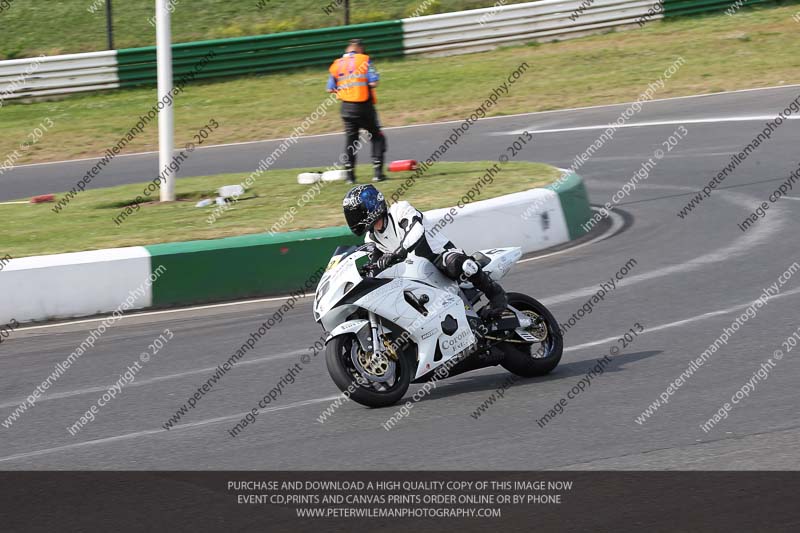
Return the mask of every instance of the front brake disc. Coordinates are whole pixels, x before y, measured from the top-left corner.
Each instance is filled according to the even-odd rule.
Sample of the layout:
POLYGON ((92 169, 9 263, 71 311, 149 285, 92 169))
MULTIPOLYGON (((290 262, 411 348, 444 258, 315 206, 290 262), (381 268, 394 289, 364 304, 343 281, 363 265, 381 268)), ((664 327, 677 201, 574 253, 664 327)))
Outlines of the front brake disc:
POLYGON ((387 357, 385 353, 380 353, 376 354, 363 351, 360 346, 355 345, 351 352, 351 358, 355 367, 363 377, 370 381, 379 382, 386 382, 392 380, 395 375, 396 364, 387 357))

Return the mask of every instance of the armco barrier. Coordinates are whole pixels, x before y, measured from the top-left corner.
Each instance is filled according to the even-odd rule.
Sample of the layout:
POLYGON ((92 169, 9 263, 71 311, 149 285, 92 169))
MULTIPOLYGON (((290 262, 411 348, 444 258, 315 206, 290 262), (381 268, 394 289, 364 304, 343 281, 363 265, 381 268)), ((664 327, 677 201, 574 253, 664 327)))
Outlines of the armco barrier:
POLYGON ((570 18, 584 4, 583 0, 542 0, 544 1, 426 16, 403 20, 404 32, 404 46, 406 54, 446 54, 465 53, 491 49, 499 45, 538 40, 549 40, 564 39, 612 27, 618 27, 633 24, 651 8, 654 0, 596 0, 577 16, 570 18))
MULTIPOLYGON (((585 7, 586 0, 544 0, 532 2, 374 23, 256 36, 173 44, 174 75, 176 79, 192 71, 195 65, 213 49, 215 55, 193 79, 203 79, 290 70, 295 68, 326 67, 340 54, 347 40, 358 36, 366 41, 369 53, 378 59, 413 54, 453 54, 475 52, 515 43, 568 39, 614 28, 638 28, 641 22, 677 16, 716 12, 721 13, 733 5, 733 0, 594 0, 585 7)), ((20 74, 38 59, 0 61, 0 100, 66 94, 156 83, 156 47, 144 47, 112 51, 48 57, 35 74, 25 78, 24 85, 18 84, 20 74)), ((770 0, 747 0, 746 6, 770 0)))
POLYGON ((116 88, 120 87, 117 72, 117 51, 100 52, 0 61, 0 101, 28 97, 37 97, 116 88))
MULTIPOLYGON (((542 1, 403 19, 405 54, 424 53, 438 55, 474 52, 491 49, 497 46, 532 41, 545 41, 560 40, 582 36, 611 28, 640 27, 642 23, 667 17, 716 12, 722 12, 733 4, 733 0, 592 0, 542 0, 542 1)), ((765 2, 770 0, 748 0, 746 5, 765 2)))
MULTIPOLYGON (((65 318, 112 312, 150 277, 154 280, 129 308, 163 307, 282 294, 305 289, 307 294, 313 293, 316 283, 312 275, 327 264, 335 247, 361 243, 345 226, 269 235, 259 234, 212 240, 170 243, 137 247, 12 259, 0 273, 0 323, 65 318)), ((581 226, 592 216, 582 179, 572 173, 551 186, 469 203, 462 208, 444 208, 426 212, 425 216, 435 223, 448 215, 440 230, 458 246, 468 251, 501 246, 520 246, 526 253, 561 244, 584 234, 581 226)))

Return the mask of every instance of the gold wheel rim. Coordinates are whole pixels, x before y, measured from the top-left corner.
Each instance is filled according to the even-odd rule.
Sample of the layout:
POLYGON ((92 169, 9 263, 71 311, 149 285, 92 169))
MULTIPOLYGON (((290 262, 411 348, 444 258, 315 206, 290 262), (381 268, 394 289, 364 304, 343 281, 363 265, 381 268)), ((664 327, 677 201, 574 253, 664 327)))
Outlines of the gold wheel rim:
POLYGON ((535 312, 528 310, 523 310, 522 313, 529 317, 533 323, 526 330, 537 338, 540 342, 544 342, 548 336, 547 326, 543 318, 535 312))
POLYGON ((360 349, 358 351, 358 360, 362 367, 369 373, 382 378, 389 371, 389 361, 385 356, 379 355, 377 356, 372 353, 365 352, 360 349))

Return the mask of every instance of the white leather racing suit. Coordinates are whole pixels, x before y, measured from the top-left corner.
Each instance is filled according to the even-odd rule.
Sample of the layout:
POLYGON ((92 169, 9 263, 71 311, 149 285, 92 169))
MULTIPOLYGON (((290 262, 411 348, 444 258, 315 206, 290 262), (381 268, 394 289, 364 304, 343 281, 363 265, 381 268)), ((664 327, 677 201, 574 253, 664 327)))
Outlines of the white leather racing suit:
POLYGON ((365 237, 365 242, 375 243, 377 250, 383 254, 389 254, 396 259, 403 260, 410 251, 420 257, 424 257, 431 261, 440 271, 453 280, 467 280, 486 295, 490 304, 486 308, 490 316, 499 314, 507 306, 507 299, 504 290, 490 278, 471 257, 467 256, 465 252, 457 248, 440 232, 428 232, 434 225, 425 219, 423 214, 406 201, 398 201, 388 207, 382 231, 369 231, 365 237))
POLYGON ((385 254, 390 253, 397 254, 402 248, 409 252, 421 248, 416 254, 434 260, 429 256, 428 249, 435 256, 442 254, 445 250, 455 248, 440 232, 432 236, 427 231, 434 225, 426 221, 422 213, 406 201, 398 201, 388 206, 383 232, 371 231, 366 234, 365 241, 375 243, 379 251, 385 254), (419 243, 420 239, 424 239, 427 244, 419 243))

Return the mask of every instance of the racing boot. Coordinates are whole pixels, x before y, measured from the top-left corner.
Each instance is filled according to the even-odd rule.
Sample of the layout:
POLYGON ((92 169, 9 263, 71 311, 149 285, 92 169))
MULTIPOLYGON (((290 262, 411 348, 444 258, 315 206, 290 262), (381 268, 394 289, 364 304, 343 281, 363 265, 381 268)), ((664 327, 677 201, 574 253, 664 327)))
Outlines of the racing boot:
POLYGON ((387 179, 383 172, 383 160, 373 160, 373 175, 372 182, 378 182, 384 181, 387 179))
POLYGON ((481 318, 485 320, 490 320, 498 318, 506 308, 508 304, 508 299, 504 290, 500 285, 490 278, 489 274, 481 270, 469 278, 469 281, 486 296, 489 302, 480 312, 481 318))
POLYGON ((349 184, 353 184, 356 182, 355 171, 354 166, 350 163, 346 163, 345 166, 345 170, 347 174, 346 181, 349 184))

